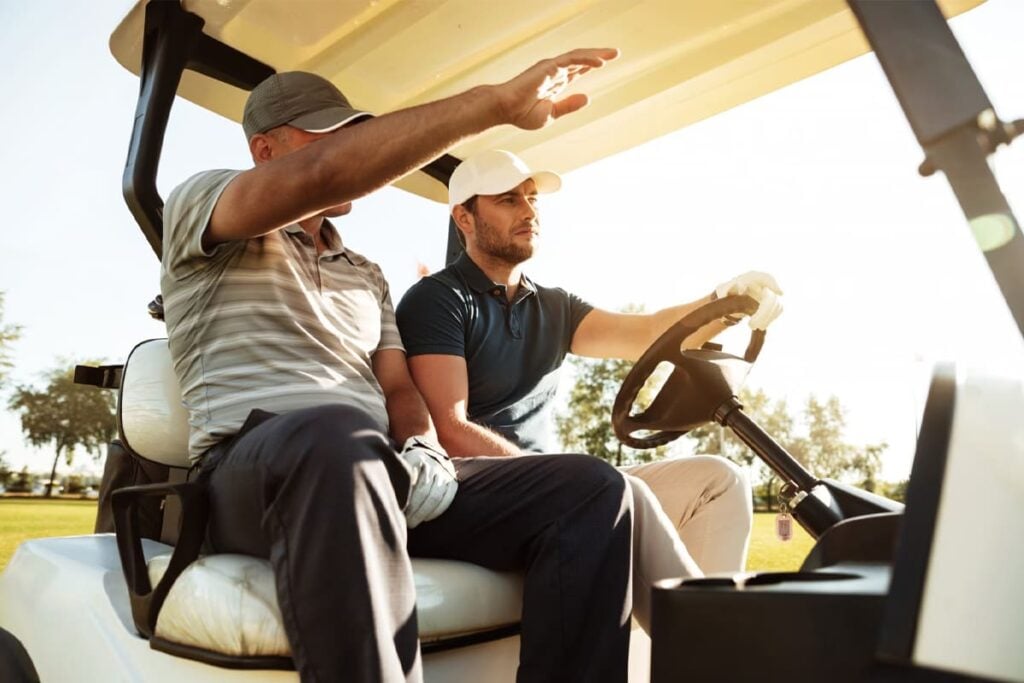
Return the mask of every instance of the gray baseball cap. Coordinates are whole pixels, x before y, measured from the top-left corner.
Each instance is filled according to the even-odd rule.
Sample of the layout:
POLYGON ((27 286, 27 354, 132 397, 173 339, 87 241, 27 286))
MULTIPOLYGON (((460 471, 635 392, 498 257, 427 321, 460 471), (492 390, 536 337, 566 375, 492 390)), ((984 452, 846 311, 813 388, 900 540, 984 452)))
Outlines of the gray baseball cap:
POLYGON ((370 113, 354 108, 340 90, 324 77, 308 72, 294 71, 275 74, 266 79, 253 89, 245 104, 242 125, 247 139, 271 129, 286 124, 311 132, 329 132, 357 119, 371 117, 370 113))

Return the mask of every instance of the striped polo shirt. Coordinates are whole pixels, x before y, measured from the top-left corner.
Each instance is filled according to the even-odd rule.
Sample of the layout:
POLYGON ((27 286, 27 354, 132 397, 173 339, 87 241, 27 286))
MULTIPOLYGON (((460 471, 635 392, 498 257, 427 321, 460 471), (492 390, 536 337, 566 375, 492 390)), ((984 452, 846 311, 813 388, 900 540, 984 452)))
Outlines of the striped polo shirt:
POLYGON ((388 421, 383 393, 372 371, 371 356, 380 349, 402 349, 388 287, 379 266, 344 246, 335 228, 325 221, 322 234, 326 249, 318 255, 313 241, 297 224, 256 238, 223 243, 204 251, 200 240, 221 192, 240 171, 218 170, 196 174, 172 192, 164 208, 164 236, 161 282, 170 351, 190 421, 189 459, 194 463, 210 446, 237 432, 252 408, 279 413, 336 402, 362 407, 387 433, 388 421))

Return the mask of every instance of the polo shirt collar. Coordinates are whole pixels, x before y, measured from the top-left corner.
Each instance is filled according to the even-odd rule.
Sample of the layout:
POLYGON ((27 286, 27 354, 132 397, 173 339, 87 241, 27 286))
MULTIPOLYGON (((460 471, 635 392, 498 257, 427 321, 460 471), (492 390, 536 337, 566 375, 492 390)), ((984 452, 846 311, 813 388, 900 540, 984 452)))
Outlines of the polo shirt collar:
MULTIPOLYGON (((325 219, 321 229, 321 235, 325 244, 325 249, 320 257, 333 257, 339 255, 345 255, 350 261, 354 261, 349 255, 337 230, 330 221, 325 219)), ((302 238, 309 239, 308 235, 299 224, 292 224, 283 228, 288 234, 302 238)))
MULTIPOLYGON (((478 293, 485 293, 492 292, 495 288, 499 288, 504 292, 505 286, 492 281, 469 256, 467 252, 463 251, 453 264, 453 267, 459 271, 473 290, 478 293)), ((516 297, 517 302, 530 293, 537 293, 536 285, 523 273, 520 283, 520 290, 516 297)))

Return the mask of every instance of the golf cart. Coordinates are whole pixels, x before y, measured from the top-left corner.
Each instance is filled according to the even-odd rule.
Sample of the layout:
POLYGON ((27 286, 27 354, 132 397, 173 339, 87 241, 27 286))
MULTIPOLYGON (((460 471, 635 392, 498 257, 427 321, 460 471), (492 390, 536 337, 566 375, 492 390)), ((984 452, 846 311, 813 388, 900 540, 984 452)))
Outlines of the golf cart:
MULTIPOLYGON (((488 148, 509 148, 537 164, 567 171, 686 125, 860 54, 865 48, 857 21, 875 49, 927 154, 926 171, 942 170, 951 181, 1018 323, 1024 330, 1024 284, 1016 264, 1024 259, 1019 231, 985 164, 986 155, 1017 132, 997 119, 939 12, 931 2, 896 2, 836 1, 547 3, 516 7, 521 23, 472 2, 367 2, 295 5, 191 0, 187 2, 138 2, 110 39, 116 59, 141 76, 139 104, 125 176, 125 196, 149 244, 160 255, 162 202, 154 184, 165 127, 176 94, 238 121, 246 91, 273 71, 307 67, 337 81, 359 105, 382 112, 495 80, 567 45, 606 44, 621 47, 634 65, 594 74, 595 104, 557 126, 529 135, 501 128, 473 140, 398 183, 403 189, 443 203, 447 179, 460 156, 488 148), (924 64, 906 45, 927 46, 924 64), (473 20, 468 36, 454 28, 473 20), (631 117, 648 125, 624 126, 631 117)), ((906 508, 807 473, 744 413, 734 394, 763 340, 755 336, 741 358, 712 348, 680 354, 679 342, 713 315, 749 309, 749 300, 724 299, 680 322, 642 358, 616 405, 616 427, 625 442, 652 446, 712 419, 732 429, 787 482, 788 506, 818 542, 800 572, 668 582, 654 592, 652 679, 929 680, 1024 679, 1020 647, 1023 550, 974 531, 982 512, 975 499, 985 491, 987 517, 1021 518, 1021 383, 939 368, 925 410, 906 508), (674 364, 674 373, 652 404, 638 413, 631 406, 637 384, 662 359, 674 364), (1006 570, 963 590, 976 564, 987 558, 1006 570), (740 642, 744 657, 729 657, 740 642)), ((185 421, 164 341, 138 344, 122 366, 82 370, 80 379, 119 391, 120 450, 173 472, 170 483, 119 491, 116 497, 117 534, 25 542, 0 580, 0 625, 22 641, 43 679, 294 680, 267 566, 249 557, 198 556, 204 514, 202 494, 181 479, 185 455, 185 421), (144 538, 149 501, 166 496, 155 538, 144 538)), ((416 561, 417 604, 427 681, 512 681, 518 647, 519 579, 464 564, 416 561)), ((634 628, 634 680, 643 680, 645 636, 634 628)), ((972 0, 942 2, 947 17, 978 4, 972 0)), ((459 251, 450 228, 448 260, 459 251)))

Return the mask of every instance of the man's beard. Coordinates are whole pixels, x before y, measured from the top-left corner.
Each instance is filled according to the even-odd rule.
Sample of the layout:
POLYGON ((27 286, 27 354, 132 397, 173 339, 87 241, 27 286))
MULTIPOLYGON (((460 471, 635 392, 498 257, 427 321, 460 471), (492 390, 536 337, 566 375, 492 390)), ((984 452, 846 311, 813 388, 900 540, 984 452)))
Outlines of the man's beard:
POLYGON ((515 243, 510 235, 505 241, 495 227, 476 215, 476 246, 483 254, 502 261, 510 265, 515 266, 528 260, 533 256, 534 248, 533 243, 519 244, 515 243))

